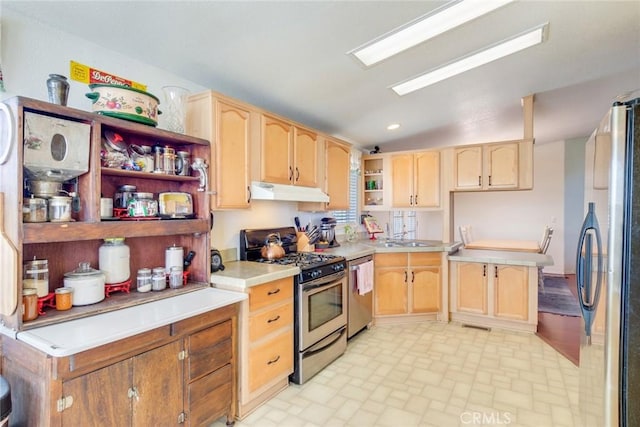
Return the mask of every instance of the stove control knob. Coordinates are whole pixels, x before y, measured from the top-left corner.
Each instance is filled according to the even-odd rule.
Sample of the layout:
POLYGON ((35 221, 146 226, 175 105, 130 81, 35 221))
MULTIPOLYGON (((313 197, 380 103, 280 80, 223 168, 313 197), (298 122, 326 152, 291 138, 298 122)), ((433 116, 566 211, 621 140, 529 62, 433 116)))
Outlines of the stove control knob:
POLYGON ((333 270, 337 272, 342 270, 344 269, 344 265, 342 264, 337 264, 333 265, 333 270))

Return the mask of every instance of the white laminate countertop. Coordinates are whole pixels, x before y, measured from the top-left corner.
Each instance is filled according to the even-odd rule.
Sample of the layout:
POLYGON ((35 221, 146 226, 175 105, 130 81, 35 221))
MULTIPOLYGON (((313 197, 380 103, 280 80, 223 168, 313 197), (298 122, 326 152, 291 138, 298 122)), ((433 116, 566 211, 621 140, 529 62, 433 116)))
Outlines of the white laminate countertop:
POLYGON ((211 274, 211 283, 216 287, 234 291, 244 292, 249 287, 258 285, 275 280, 295 276, 301 272, 298 266, 269 264, 251 261, 233 261, 225 264, 225 269, 211 274))
POLYGON ((199 290, 119 310, 33 329, 17 333, 16 338, 54 357, 65 357, 120 340, 144 332, 235 303, 239 302, 247 298, 246 294, 210 288, 204 288, 199 290))
POLYGON ((325 249, 323 253, 339 255, 343 256, 348 260, 352 260, 367 255, 377 253, 412 252, 451 252, 455 251, 462 246, 462 242, 446 242, 431 240, 420 240, 420 242, 428 243, 428 246, 404 246, 400 245, 396 246, 385 246, 386 240, 384 239, 370 240, 359 240, 355 242, 348 242, 340 243, 340 247, 325 249))
POLYGON ((517 265, 535 267, 549 266, 554 264, 551 256, 545 254, 511 251, 485 250, 461 249, 456 252, 448 256, 449 261, 473 262, 512 265, 517 265))

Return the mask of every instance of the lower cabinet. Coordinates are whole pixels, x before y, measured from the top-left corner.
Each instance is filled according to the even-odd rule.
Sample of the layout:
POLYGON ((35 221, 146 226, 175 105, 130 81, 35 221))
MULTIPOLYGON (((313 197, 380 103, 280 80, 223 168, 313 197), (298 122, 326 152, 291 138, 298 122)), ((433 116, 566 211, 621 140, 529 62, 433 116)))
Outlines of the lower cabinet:
POLYGON ((466 324, 489 327, 498 327, 535 332, 537 328, 537 267, 475 262, 451 262, 450 275, 450 312, 451 320, 459 321, 466 324))
POLYGON ((374 300, 374 313, 377 322, 385 317, 402 317, 404 321, 408 315, 433 315, 437 316, 441 309, 441 290, 442 286, 441 273, 441 262, 442 256, 440 252, 395 252, 393 253, 379 253, 375 255, 374 300))
POLYGON ((2 336, 2 373, 9 381, 14 402, 21 402, 12 408, 10 425, 39 426, 164 426, 179 425, 200 426, 210 424, 225 415, 229 424, 235 419, 235 340, 238 306, 234 304, 112 343, 66 357, 51 357, 20 341, 2 336))
POLYGON ((249 299, 244 301, 240 320, 239 373, 238 415, 241 420, 257 407, 280 391, 288 386, 288 377, 293 371, 294 340, 293 335, 293 278, 289 277, 247 288, 249 299))

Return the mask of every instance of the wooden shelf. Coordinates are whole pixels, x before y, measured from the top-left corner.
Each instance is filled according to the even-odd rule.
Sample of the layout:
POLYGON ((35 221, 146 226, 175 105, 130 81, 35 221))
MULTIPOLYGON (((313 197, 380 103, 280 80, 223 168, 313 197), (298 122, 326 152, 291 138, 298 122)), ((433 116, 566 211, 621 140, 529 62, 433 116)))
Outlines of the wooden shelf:
POLYGON ((167 181, 188 182, 195 182, 199 181, 199 177, 174 175, 136 171, 112 168, 101 167, 101 176, 113 176, 134 178, 141 179, 163 180, 167 181))

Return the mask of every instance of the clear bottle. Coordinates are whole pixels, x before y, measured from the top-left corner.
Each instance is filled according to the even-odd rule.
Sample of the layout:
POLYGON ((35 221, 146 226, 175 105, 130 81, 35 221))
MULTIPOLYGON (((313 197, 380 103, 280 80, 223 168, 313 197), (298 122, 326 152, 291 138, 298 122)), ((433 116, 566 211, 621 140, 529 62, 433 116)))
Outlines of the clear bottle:
POLYGON ((99 269, 105 273, 105 283, 110 284, 114 284, 127 281, 130 277, 130 247, 124 243, 125 238, 119 237, 113 238, 105 238, 103 243, 99 249, 99 269))
POLYGON ((138 270, 137 277, 137 292, 147 292, 151 291, 152 287, 152 278, 151 269, 147 268, 143 268, 138 270))
POLYGON ((165 290, 167 283, 167 278, 166 273, 164 267, 153 267, 152 282, 152 290, 156 291, 165 290))

